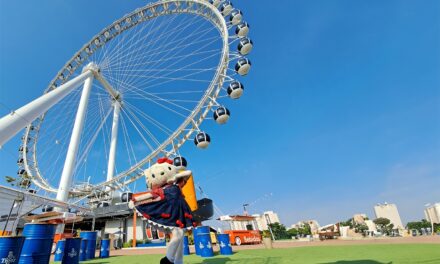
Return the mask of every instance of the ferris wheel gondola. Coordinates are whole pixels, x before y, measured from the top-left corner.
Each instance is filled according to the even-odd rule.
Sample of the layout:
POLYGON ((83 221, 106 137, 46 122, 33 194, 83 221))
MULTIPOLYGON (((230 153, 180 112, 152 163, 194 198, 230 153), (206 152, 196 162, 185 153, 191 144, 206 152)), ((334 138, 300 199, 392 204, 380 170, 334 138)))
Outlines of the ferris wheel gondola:
POLYGON ((237 25, 242 21, 243 15, 242 11, 236 9, 232 11, 230 15, 230 21, 233 25, 237 25))

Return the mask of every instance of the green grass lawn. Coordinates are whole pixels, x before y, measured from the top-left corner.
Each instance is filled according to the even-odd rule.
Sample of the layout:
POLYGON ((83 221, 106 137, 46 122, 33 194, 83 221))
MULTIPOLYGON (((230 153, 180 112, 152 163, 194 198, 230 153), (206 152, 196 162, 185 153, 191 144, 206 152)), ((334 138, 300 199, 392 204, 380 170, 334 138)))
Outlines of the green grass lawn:
MULTIPOLYGON (((390 245, 363 245, 341 246, 324 246, 263 250, 244 250, 235 252, 234 255, 228 256, 217 255, 211 258, 203 258, 193 255, 184 257, 184 263, 224 264, 222 263, 241 264, 272 264, 295 263, 305 264, 309 263, 332 264, 357 264, 364 263, 368 264, 397 263, 411 263, 440 264, 440 244, 394 244, 390 245)), ((98 259, 82 263, 107 264, 157 264, 163 255, 142 255, 140 256, 135 256, 113 257, 105 259, 98 259)))

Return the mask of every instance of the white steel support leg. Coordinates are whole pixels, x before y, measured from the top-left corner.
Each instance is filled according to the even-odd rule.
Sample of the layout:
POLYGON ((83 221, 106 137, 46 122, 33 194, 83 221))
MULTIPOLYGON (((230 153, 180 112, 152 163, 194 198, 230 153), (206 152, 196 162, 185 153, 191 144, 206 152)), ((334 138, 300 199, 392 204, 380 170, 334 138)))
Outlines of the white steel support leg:
POLYGON ((81 85, 89 77, 93 76, 93 72, 90 70, 86 70, 86 71, 69 81, 55 89, 43 95, 31 102, 0 119, 0 148, 10 139, 17 134, 20 130, 24 128, 40 116, 70 93, 73 90, 81 85))
POLYGON ((71 137, 62 173, 60 181, 59 188, 56 199, 60 201, 66 202, 68 199, 69 192, 71 185, 74 167, 75 167, 75 161, 80 141, 81 134, 85 118, 86 111, 89 97, 93 81, 93 75, 87 78, 84 83, 84 87, 81 96, 71 137))
POLYGON ((114 175, 115 167, 116 150, 117 144, 118 132, 119 122, 119 118, 121 107, 121 103, 115 99, 114 104, 113 122, 112 125, 112 132, 110 144, 110 148, 109 155, 107 171, 107 181, 112 180, 114 175))

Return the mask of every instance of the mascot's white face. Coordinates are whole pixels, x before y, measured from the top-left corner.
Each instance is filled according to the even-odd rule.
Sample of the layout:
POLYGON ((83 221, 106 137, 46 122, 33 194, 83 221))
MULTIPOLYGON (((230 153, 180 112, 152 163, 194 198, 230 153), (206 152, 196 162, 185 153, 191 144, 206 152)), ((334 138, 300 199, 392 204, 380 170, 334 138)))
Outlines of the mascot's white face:
POLYGON ((144 171, 144 175, 146 176, 146 182, 149 189, 152 189, 161 187, 165 185, 171 180, 175 177, 178 172, 177 167, 173 165, 166 162, 162 162, 164 163, 157 163, 153 165, 149 168, 144 171))

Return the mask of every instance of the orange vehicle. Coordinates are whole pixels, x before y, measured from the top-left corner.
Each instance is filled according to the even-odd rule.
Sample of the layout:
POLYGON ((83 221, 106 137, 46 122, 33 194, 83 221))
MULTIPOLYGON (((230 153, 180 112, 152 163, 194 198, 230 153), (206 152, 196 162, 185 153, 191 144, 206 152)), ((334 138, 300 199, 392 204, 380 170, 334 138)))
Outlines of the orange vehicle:
POLYGON ((230 242, 232 245, 253 244, 258 244, 262 242, 262 238, 256 224, 255 217, 247 215, 230 215, 226 216, 221 216, 219 220, 229 222, 230 229, 222 232, 229 235, 230 242))
POLYGON ((230 240, 231 244, 235 245, 248 244, 258 244, 262 242, 261 236, 259 230, 227 230, 229 231, 224 231, 224 233, 229 235, 230 240))

